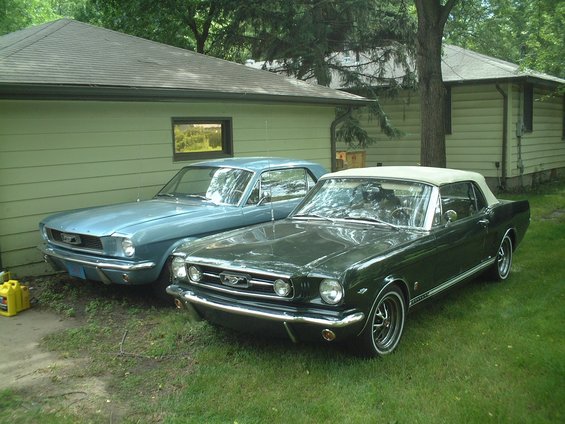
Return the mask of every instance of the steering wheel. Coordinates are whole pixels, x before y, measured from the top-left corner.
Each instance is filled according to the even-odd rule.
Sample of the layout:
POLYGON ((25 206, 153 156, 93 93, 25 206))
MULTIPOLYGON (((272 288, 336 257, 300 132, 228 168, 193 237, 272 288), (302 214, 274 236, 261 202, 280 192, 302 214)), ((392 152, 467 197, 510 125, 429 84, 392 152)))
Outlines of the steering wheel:
POLYGON ((404 223, 408 224, 411 217, 412 217, 414 213, 414 209, 410 207, 401 206, 393 210, 390 215, 394 220, 404 223))
POLYGON ((416 226, 422 226, 424 222, 424 214, 421 210, 410 207, 405 206, 401 206, 393 210, 390 215, 392 218, 404 224, 410 224, 416 226))

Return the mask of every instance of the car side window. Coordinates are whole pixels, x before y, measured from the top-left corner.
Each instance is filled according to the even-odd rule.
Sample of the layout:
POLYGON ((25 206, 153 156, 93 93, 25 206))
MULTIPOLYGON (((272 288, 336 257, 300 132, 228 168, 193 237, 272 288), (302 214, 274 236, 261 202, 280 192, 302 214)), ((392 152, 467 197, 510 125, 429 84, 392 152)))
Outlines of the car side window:
POLYGON ((486 207, 486 202, 482 193, 474 183, 470 182, 461 182, 447 185, 440 187, 440 203, 436 208, 436 216, 434 220, 434 224, 445 224, 448 219, 446 212, 453 211, 456 215, 451 214, 451 220, 461 220, 473 216, 486 207))
POLYGON ((275 202, 279 201, 290 200, 304 197, 308 190, 314 186, 315 181, 306 169, 302 168, 293 168, 291 169, 281 169, 266 171, 262 173, 261 178, 254 188, 248 200, 248 204, 256 204, 260 199, 265 198, 269 201, 275 202))

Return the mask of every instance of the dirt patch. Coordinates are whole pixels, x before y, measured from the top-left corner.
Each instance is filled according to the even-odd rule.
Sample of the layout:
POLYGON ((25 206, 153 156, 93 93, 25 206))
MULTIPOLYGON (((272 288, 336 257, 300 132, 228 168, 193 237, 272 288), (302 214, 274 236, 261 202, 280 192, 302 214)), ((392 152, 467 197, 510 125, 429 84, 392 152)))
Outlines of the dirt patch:
POLYGON ((60 274, 19 280, 30 289, 32 307, 12 317, 0 317, 0 334, 2 338, 2 359, 0 366, 2 389, 10 389, 18 400, 25 399, 25 405, 15 407, 13 413, 26 415, 26 411, 52 412, 87 418, 89 422, 121 422, 132 413, 131 401, 117 387, 126 380, 126 390, 151 402, 166 392, 167 386, 153 380, 140 383, 138 389, 135 382, 139 375, 148 371, 160 369, 161 361, 169 358, 150 353, 152 342, 148 345, 146 334, 154 325, 149 318, 162 308, 175 312, 172 302, 165 306, 153 296, 151 291, 143 287, 107 286, 100 283, 78 280, 60 274))
POLYGON ((80 368, 87 366, 86 361, 64 358, 56 353, 47 351, 41 347, 41 340, 49 334, 78 326, 79 322, 72 319, 64 319, 52 311, 39 308, 32 308, 11 317, 0 316, 0 334, 2 338, 2 360, 0 364, 0 375, 2 375, 2 389, 11 389, 24 395, 30 404, 38 404, 50 411, 78 413, 83 410, 114 418, 122 414, 116 413, 117 405, 113 404, 107 391, 105 382, 98 378, 80 378, 80 368), (52 405, 57 405, 54 410, 52 405))
POLYGON ((11 317, 0 317, 0 332, 3 340, 2 347, 3 359, 0 365, 0 372, 3 377, 3 387, 18 389, 34 386, 41 386, 45 379, 49 379, 53 369, 65 365, 66 361, 60 358, 56 354, 42 350, 38 345, 42 338, 51 333, 72 327, 74 323, 70 320, 64 320, 52 312, 32 308, 11 317))
POLYGON ((558 220, 564 218, 565 218, 565 209, 558 209, 556 210, 555 210, 548 215, 542 218, 544 220, 558 220))

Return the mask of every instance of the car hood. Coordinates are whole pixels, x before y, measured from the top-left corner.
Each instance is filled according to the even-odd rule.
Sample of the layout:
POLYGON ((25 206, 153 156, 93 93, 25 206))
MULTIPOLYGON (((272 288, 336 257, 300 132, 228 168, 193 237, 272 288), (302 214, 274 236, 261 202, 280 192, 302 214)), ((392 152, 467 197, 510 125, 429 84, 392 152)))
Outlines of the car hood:
POLYGON ((356 263, 377 258, 421 236, 419 232, 392 229, 380 225, 313 221, 299 221, 289 219, 242 229, 210 237, 192 246, 197 248, 191 251, 187 244, 185 249, 181 246, 177 251, 187 253, 189 260, 229 268, 244 268, 289 275, 307 274, 314 271, 330 275, 337 275, 356 263))
POLYGON ((226 213, 226 207, 216 205, 198 200, 182 202, 154 199, 145 201, 127 203, 63 212, 46 218, 43 222, 47 227, 66 232, 73 232, 83 234, 89 234, 97 236, 107 236, 117 233, 132 233, 137 226, 149 223, 157 224, 166 221, 170 221, 172 225, 177 220, 197 219, 226 213))

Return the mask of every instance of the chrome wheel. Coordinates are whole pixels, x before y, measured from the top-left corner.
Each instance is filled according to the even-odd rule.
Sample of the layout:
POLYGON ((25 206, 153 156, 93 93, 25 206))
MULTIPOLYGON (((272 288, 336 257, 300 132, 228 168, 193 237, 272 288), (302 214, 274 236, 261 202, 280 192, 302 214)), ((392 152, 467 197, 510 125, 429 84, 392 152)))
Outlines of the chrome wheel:
POLYGON ((365 329, 361 336, 361 341, 362 353, 368 356, 379 356, 386 355, 394 351, 401 338, 403 331, 406 313, 406 305, 404 297, 402 293, 398 287, 394 286, 384 290, 380 295, 378 299, 365 329))
POLYGON ((505 280, 508 276, 510 272, 512 261, 512 241, 508 234, 505 234, 502 240, 499 248, 497 254, 495 265, 495 278, 499 280, 505 280))

